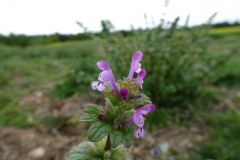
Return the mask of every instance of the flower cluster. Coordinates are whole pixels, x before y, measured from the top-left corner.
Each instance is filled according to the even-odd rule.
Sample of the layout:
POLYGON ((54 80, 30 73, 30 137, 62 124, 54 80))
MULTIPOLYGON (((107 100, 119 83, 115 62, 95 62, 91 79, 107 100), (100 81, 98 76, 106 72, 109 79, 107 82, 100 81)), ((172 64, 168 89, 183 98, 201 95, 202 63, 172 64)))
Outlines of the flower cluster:
MULTIPOLYGON (((142 70, 140 61, 142 60, 143 55, 141 51, 136 51, 133 55, 129 73, 127 78, 119 81, 116 81, 111 69, 107 61, 103 60, 98 61, 96 65, 101 71, 98 77, 98 81, 93 81, 91 84, 92 89, 100 91, 106 93, 113 93, 118 102, 116 105, 122 104, 126 103, 126 105, 131 106, 125 109, 133 114, 129 117, 124 116, 124 120, 117 120, 120 121, 124 121, 127 125, 136 124, 137 128, 134 133, 135 138, 140 138, 144 136, 144 128, 143 130, 144 122, 144 116, 148 114, 151 111, 155 110, 155 105, 151 103, 146 104, 144 103, 138 104, 139 99, 142 100, 141 98, 142 94, 140 93, 140 89, 142 89, 143 81, 146 75, 146 72, 143 68, 142 70), (134 77, 135 73, 137 75, 134 77)), ((101 113, 98 117, 99 120, 103 120, 105 115, 101 113)), ((126 111, 121 111, 124 112, 126 111)))

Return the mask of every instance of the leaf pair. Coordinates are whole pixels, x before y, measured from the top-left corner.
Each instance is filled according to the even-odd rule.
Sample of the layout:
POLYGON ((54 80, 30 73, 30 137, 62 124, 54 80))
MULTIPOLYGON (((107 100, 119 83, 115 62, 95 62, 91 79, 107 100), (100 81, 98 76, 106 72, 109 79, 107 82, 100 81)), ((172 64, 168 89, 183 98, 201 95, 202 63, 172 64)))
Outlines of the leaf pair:
POLYGON ((111 141, 112 147, 116 147, 121 144, 123 144, 127 147, 130 147, 133 137, 133 128, 129 126, 124 128, 125 129, 118 129, 114 128, 108 124, 104 122, 100 122, 100 121, 91 125, 89 129, 87 134, 90 141, 97 142, 99 141, 108 135, 110 135, 110 139, 111 141))

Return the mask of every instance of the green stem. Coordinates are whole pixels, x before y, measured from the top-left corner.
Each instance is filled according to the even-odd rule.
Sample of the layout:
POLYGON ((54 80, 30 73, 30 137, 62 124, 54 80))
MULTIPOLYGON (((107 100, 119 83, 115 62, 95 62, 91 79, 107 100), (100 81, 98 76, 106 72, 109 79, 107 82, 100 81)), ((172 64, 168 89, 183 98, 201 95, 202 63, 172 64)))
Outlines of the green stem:
POLYGON ((110 135, 108 134, 105 147, 105 151, 110 151, 111 149, 111 144, 110 135))

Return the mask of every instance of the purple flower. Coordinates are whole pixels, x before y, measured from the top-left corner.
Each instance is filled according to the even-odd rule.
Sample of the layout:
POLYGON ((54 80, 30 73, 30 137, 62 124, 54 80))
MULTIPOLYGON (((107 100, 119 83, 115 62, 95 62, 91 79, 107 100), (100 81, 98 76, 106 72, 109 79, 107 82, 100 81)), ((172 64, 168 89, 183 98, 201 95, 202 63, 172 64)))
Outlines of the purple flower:
POLYGON ((150 104, 146 105, 137 109, 136 110, 132 117, 131 116, 130 122, 134 123, 138 128, 137 131, 136 129, 134 134, 136 138, 140 138, 144 136, 144 128, 143 130, 144 122, 144 115, 148 114, 151 111, 155 110, 156 106, 153 104, 150 104))
POLYGON ((137 75, 136 82, 137 83, 141 86, 142 89, 143 80, 146 75, 146 71, 145 70, 141 70, 137 75))
POLYGON ((104 87, 104 82, 110 82, 112 86, 115 93, 119 94, 119 91, 114 77, 111 69, 107 61, 101 60, 96 63, 96 64, 99 69, 103 71, 99 74, 98 81, 93 81, 91 84, 92 89, 102 91, 106 89, 105 85, 104 87))
POLYGON ((141 61, 142 57, 142 52, 140 51, 138 51, 133 54, 133 55, 131 64, 129 73, 128 78, 131 79, 132 79, 135 72, 138 73, 141 71, 141 64, 139 62, 141 61))
POLYGON ((120 95, 121 95, 123 99, 127 99, 128 97, 128 93, 129 93, 127 88, 122 88, 120 91, 120 95))

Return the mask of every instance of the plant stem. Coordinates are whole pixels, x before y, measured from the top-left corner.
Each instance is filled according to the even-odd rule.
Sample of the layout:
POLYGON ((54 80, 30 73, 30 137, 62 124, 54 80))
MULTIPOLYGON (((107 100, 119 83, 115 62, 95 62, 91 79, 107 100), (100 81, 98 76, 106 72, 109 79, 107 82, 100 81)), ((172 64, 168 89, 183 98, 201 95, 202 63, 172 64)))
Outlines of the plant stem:
POLYGON ((108 134, 105 147, 105 151, 110 151, 111 149, 111 144, 110 135, 108 134))

